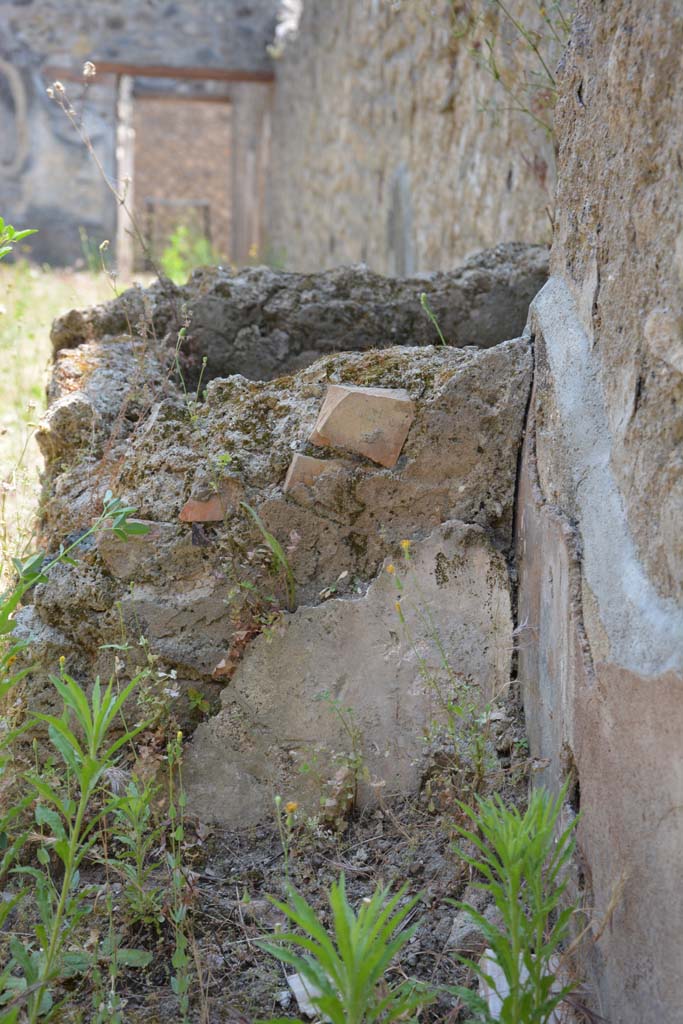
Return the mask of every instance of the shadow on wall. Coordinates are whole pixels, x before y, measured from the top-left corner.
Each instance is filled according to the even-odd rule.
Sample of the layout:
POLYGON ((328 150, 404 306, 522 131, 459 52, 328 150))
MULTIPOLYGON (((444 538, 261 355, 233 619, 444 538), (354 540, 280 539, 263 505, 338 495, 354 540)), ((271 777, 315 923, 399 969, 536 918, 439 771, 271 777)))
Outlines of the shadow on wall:
POLYGON ((398 277, 410 276, 416 271, 413 236, 413 217, 409 171, 403 163, 396 170, 391 185, 391 199, 387 223, 387 244, 389 259, 389 272, 398 277))
POLYGON ((26 89, 20 72, 8 62, 0 58, 0 116, 2 127, 0 134, 0 166, 3 176, 13 177, 19 173, 28 153, 28 135, 26 118, 27 110, 27 98, 26 89))

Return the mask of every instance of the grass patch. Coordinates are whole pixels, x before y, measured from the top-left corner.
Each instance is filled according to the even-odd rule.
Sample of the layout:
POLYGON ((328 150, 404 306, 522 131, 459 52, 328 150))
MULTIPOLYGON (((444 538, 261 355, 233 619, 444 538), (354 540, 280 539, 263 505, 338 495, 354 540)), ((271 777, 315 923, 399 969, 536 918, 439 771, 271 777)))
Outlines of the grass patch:
POLYGON ((46 374, 51 349, 49 336, 52 319, 71 308, 91 305, 112 297, 111 287, 105 276, 59 269, 39 268, 24 262, 0 265, 0 359, 3 370, 0 380, 0 565, 11 565, 10 556, 25 554, 32 545, 32 521, 39 497, 39 478, 42 462, 34 436, 34 426, 44 411, 46 374))

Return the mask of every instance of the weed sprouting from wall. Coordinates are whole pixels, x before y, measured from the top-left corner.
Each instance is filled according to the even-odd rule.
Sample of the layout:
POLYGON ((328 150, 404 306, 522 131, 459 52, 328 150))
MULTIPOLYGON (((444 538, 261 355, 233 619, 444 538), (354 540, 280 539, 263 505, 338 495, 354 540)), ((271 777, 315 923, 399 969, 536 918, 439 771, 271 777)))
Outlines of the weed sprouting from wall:
POLYGON ((484 106, 495 116, 506 110, 520 113, 529 118, 555 143, 553 116, 558 91, 555 67, 569 38, 575 5, 573 0, 535 0, 520 11, 520 4, 514 0, 452 0, 452 35, 455 43, 466 42, 473 57, 499 86, 504 100, 494 99, 484 106))
POLYGON ((422 308, 430 321, 433 325, 438 335, 439 339, 441 345, 446 346, 447 343, 439 324, 438 319, 431 307, 426 293, 422 292, 420 296, 420 301, 422 308))
POLYGON ((243 502, 242 506, 249 515, 257 527, 272 556, 275 571, 281 574, 284 580, 286 588, 288 607, 292 612, 296 606, 296 582, 288 559, 283 547, 274 535, 268 531, 258 514, 251 506, 243 502))

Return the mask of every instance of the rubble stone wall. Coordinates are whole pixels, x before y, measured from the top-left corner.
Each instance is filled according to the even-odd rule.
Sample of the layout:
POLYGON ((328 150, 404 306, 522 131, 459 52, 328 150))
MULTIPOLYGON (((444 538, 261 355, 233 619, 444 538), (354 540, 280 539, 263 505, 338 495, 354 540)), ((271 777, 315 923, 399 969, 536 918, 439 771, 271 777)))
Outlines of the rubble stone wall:
POLYGON ((382 348, 395 344, 432 344, 440 341, 437 331, 420 304, 423 291, 448 345, 488 347, 523 331, 529 302, 547 280, 549 255, 544 247, 507 244, 477 255, 453 272, 399 280, 383 278, 364 267, 341 267, 327 273, 306 275, 273 271, 264 267, 248 268, 235 273, 198 270, 184 289, 158 283, 149 290, 131 289, 118 301, 84 311, 71 311, 54 322, 51 337, 55 353, 94 339, 128 332, 149 318, 158 337, 174 333, 187 321, 182 357, 195 377, 204 356, 207 360, 205 378, 239 373, 254 379, 269 379, 305 366, 322 355, 341 350, 382 348))
POLYGON ((62 654, 70 671, 85 681, 117 671, 126 677, 153 656, 155 705, 171 710, 188 733, 198 724, 191 693, 200 694, 213 713, 188 750, 186 781, 194 810, 239 825, 266 815, 274 792, 295 791, 317 808, 321 785, 303 787, 298 766, 314 754, 323 779, 330 777, 345 740, 337 716, 315 697, 323 693, 353 709, 370 775, 361 797, 373 799, 372 781, 395 793, 418 789, 424 737, 442 710, 443 695, 465 685, 472 700, 488 701, 509 687, 513 644, 512 598, 507 558, 511 548, 516 469, 531 378, 531 346, 515 335, 524 327, 523 305, 546 277, 546 252, 536 247, 501 246, 468 262, 460 271, 404 281, 379 278, 365 268, 344 268, 318 275, 214 269, 198 271, 184 289, 160 284, 57 321, 52 335, 56 353, 49 408, 38 436, 48 464, 44 527, 49 545, 60 542, 65 521, 76 531, 90 523, 108 488, 135 506, 150 532, 124 543, 107 534, 82 552, 77 565, 57 569, 20 615, 20 633, 31 636, 38 664, 27 681, 32 704, 52 701, 46 670, 62 654), (441 345, 419 303, 423 289, 443 319, 443 328, 457 345, 441 345), (174 354, 178 329, 186 323, 185 387, 177 379, 174 354), (274 536, 286 552, 291 576, 275 566, 263 530, 274 536), (197 401, 198 369, 205 354, 209 361, 197 401))
POLYGON ((633 0, 607 5, 581 0, 565 62, 556 121, 560 144, 557 230, 551 261, 553 276, 533 304, 529 328, 535 343, 535 380, 521 474, 517 513, 519 592, 520 668, 532 754, 551 762, 541 779, 557 786, 570 773, 574 779, 573 805, 583 813, 579 834, 579 877, 597 929, 616 892, 612 917, 585 962, 601 1015, 620 1024, 681 1021, 683 901, 683 780, 680 738, 683 733, 683 356, 683 190, 680 166, 683 149, 683 13, 678 3, 658 0, 645 6, 633 0))
MULTIPOLYGON (((472 53, 485 53, 485 39, 496 39, 496 55, 507 81, 535 73, 535 58, 496 7, 479 0, 395 3, 383 0, 306 0, 297 34, 287 40, 282 57, 276 63, 277 86, 274 104, 267 253, 291 269, 308 271, 362 260, 377 272, 401 275, 454 267, 473 252, 504 241, 549 242, 554 172, 553 146, 531 118, 509 110, 515 104, 472 53)), ((558 61, 561 49, 549 43, 534 0, 516 0, 510 8, 528 24, 539 28, 550 67, 558 61)))
MULTIPOLYGON (((415 584, 434 601, 453 656, 463 652, 478 693, 496 688, 509 671, 514 636, 530 743, 540 780, 555 788, 570 779, 567 815, 581 811, 574 882, 590 913, 595 943, 582 946, 595 1011, 614 1024, 680 1024, 683 845, 683 601, 682 586, 683 232, 681 195, 683 14, 675 0, 580 1, 560 80, 558 201, 551 276, 532 303, 526 336, 518 339, 519 312, 502 280, 535 263, 538 250, 488 254, 454 274, 387 282, 365 269, 284 276, 265 270, 199 272, 185 290, 135 291, 110 306, 62 318, 53 332, 57 361, 41 440, 49 463, 46 533, 56 542, 64 522, 89 523, 108 485, 136 504, 151 533, 125 544, 105 538, 37 591, 21 615, 20 629, 35 636, 45 665, 63 653, 78 678, 129 670, 145 654, 131 647, 122 669, 103 646, 145 633, 181 713, 192 721, 189 689, 201 690, 213 713, 188 755, 188 781, 198 805, 232 820, 239 806, 258 816, 272 790, 295 772, 297 751, 324 731, 309 707, 318 685, 353 701, 372 654, 380 650, 363 724, 383 739, 372 752, 374 772, 390 759, 403 785, 416 785, 414 735, 431 716, 411 649, 393 629, 391 574, 405 538, 413 543, 415 584), (328 426, 317 421, 333 386, 408 403, 412 417, 396 463, 384 466, 351 447, 317 445, 328 426), (286 544, 297 588, 293 601, 283 574, 270 574, 262 533, 246 505, 286 544), (184 360, 190 399, 172 381, 172 349, 184 302, 192 308, 184 360), (449 341, 481 348, 438 347, 418 303, 425 289, 449 341), (205 403, 191 404, 203 354, 211 365, 205 403), (514 521, 517 622, 508 573, 514 521), (269 618, 270 596, 288 609, 276 623, 269 618), (155 327, 146 337, 137 325, 146 319, 155 327)), ((351 255, 392 271, 443 265, 487 235, 536 237, 536 201, 507 144, 443 129, 443 124, 479 124, 460 85, 464 56, 445 63, 427 59, 448 46, 437 18, 403 38, 420 5, 368 3, 308 4, 300 34, 283 58, 280 97, 302 111, 299 133, 273 143, 288 171, 273 201, 274 239, 303 270, 351 255), (503 204, 508 179, 526 201, 503 204), (386 111, 375 102, 378 81, 390 98, 386 111), (304 152, 314 160, 308 179, 299 158, 304 152), (344 53, 347 43, 355 55, 353 76, 344 53), (344 148, 362 170, 348 171, 344 148)), ((524 272, 515 285, 525 304, 534 278, 524 272)), ((38 697, 46 674, 35 673, 29 683, 38 697)), ((434 657, 429 635, 418 636, 419 648, 434 657)), ((326 725, 322 738, 333 748, 340 738, 326 725)), ((361 421, 355 435, 377 440, 361 421)))

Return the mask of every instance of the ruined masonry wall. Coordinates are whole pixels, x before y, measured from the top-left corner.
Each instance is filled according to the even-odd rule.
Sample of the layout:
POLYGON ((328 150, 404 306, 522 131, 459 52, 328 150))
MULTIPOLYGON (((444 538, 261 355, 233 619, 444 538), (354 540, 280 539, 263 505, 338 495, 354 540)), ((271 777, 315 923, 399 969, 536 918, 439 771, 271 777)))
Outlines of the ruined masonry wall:
POLYGON ((531 346, 521 338, 526 304, 545 278, 545 250, 503 245, 453 272, 415 280, 381 279, 364 268, 342 268, 320 275, 283 274, 260 268, 234 273, 218 268, 198 271, 184 289, 161 284, 57 321, 52 335, 56 354, 49 408, 39 433, 48 473, 44 528, 51 545, 59 542, 65 520, 73 530, 90 522, 108 488, 134 505, 151 530, 125 544, 107 534, 83 552, 76 565, 58 569, 21 612, 20 633, 32 637, 31 705, 54 701, 47 674, 58 656, 65 655, 69 671, 85 682, 116 671, 128 678, 147 655, 136 643, 143 635, 164 676, 154 684, 157 700, 168 706, 189 735, 197 724, 190 694, 199 690, 212 709, 188 749, 185 779, 196 812, 239 826, 268 814, 273 791, 291 792, 317 809, 322 779, 333 776, 335 755, 347 749, 338 719, 314 697, 326 690, 354 710, 371 776, 391 793, 417 790, 425 735, 440 710, 435 691, 423 677, 415 643, 447 694, 456 686, 419 609, 427 599, 453 671, 483 703, 506 690, 510 676, 513 627, 507 557, 511 544, 516 470, 532 370, 531 346), (185 370, 190 379, 207 353, 206 399, 190 414, 172 368, 178 324, 190 317, 185 370), (247 505, 285 548, 295 582, 293 589, 272 567, 262 538, 247 505), (428 293, 454 346, 434 345, 434 330, 419 306, 420 291, 428 293), (314 751, 321 774, 304 787, 297 766, 314 751), (396 578, 384 570, 393 561, 404 579, 405 602, 398 618, 396 578), (129 332, 144 313, 154 324, 146 339, 129 332), (110 649, 128 637, 126 654, 110 649), (409 563, 400 544, 411 541, 409 563))
MULTIPOLYGON (((277 81, 272 126, 268 255, 292 269, 309 271, 362 260, 379 273, 402 274, 452 268, 473 252, 505 241, 548 242, 551 234, 547 208, 552 206, 554 161, 551 144, 529 118, 507 111, 512 102, 472 56, 471 49, 494 35, 504 39, 510 48, 497 56, 508 75, 515 66, 533 73, 530 57, 493 6, 477 0, 454 6, 450 0, 394 4, 386 0, 306 0, 298 33, 287 41, 281 59, 275 62, 277 81), (484 27, 458 35, 470 16, 485 15, 484 27), (483 109, 492 101, 501 108, 495 116, 483 109)), ((539 14, 535 0, 517 0, 511 8, 531 25, 539 14)), ((553 66, 560 54, 551 52, 547 58, 553 66)))
POLYGON ((675 0, 625 0, 607 5, 581 0, 566 58, 556 119, 559 139, 558 229, 551 257, 553 275, 531 307, 530 331, 535 338, 535 382, 522 467, 517 514, 521 678, 532 754, 551 763, 540 779, 557 786, 568 774, 574 779, 573 806, 580 811, 578 881, 598 927, 620 882, 624 884, 599 943, 586 947, 585 971, 592 983, 597 1011, 618 1024, 680 1024, 682 1019, 683 847, 683 482, 683 195, 681 168, 683 145, 683 9, 675 0))

